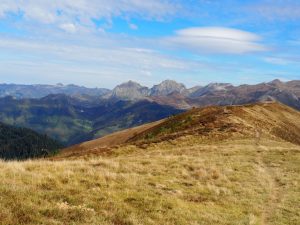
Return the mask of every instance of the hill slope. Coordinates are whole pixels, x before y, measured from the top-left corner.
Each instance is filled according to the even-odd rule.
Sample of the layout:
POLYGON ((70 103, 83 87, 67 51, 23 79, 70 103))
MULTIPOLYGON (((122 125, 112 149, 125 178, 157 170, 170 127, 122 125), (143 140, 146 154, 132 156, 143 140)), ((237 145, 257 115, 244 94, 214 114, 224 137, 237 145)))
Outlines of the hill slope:
POLYGON ((201 139, 206 140, 220 140, 234 138, 252 138, 256 136, 260 138, 264 137, 272 140, 279 139, 296 144, 300 144, 300 112, 281 104, 269 102, 270 103, 262 103, 238 106, 216 106, 194 109, 176 116, 141 127, 145 129, 136 128, 133 136, 132 130, 125 130, 120 133, 116 133, 110 136, 71 147, 67 151, 63 151, 64 156, 77 154, 81 155, 92 151, 97 153, 97 148, 100 152, 104 149, 120 145, 133 144, 142 147, 154 143, 173 140, 186 136, 196 136, 201 139), (116 143, 112 142, 107 146, 106 138, 114 138, 120 140, 116 143), (123 136, 130 137, 124 139, 123 136))
POLYGON ((175 225, 207 224, 228 225, 238 224, 269 225, 298 225, 300 218, 299 211, 300 191, 300 148, 298 144, 300 113, 280 104, 257 104, 255 105, 228 107, 211 107, 193 110, 184 114, 149 125, 114 134, 96 141, 85 143, 75 151, 64 152, 53 160, 38 160, 22 162, 0 162, 0 223, 7 225, 24 224, 57 224, 92 225, 96 224, 111 225, 175 225))
POLYGON ((97 153, 100 147, 104 151, 108 148, 114 147, 118 145, 123 144, 127 142, 138 134, 143 132, 163 122, 165 120, 159 120, 161 121, 154 122, 136 127, 117 132, 114 133, 95 140, 90 141, 79 144, 65 149, 61 152, 59 154, 59 158, 67 157, 70 156, 74 156, 85 155, 87 149, 93 151, 94 149, 97 153))
POLYGON ((0 123, 0 158, 5 159, 25 159, 39 157, 44 156, 48 156, 56 152, 63 147, 61 144, 45 135, 39 134, 29 129, 23 128, 18 128, 7 125, 0 123))
POLYGON ((271 139, 278 138, 297 144, 300 144, 300 112, 281 104, 272 102, 261 103, 237 106, 227 106, 221 107, 215 106, 197 109, 194 109, 185 113, 175 116, 144 132, 131 139, 130 142, 157 142, 165 140, 175 139, 182 136, 191 135, 195 135, 213 139, 219 139, 239 137, 252 137, 258 135, 267 137, 271 139))

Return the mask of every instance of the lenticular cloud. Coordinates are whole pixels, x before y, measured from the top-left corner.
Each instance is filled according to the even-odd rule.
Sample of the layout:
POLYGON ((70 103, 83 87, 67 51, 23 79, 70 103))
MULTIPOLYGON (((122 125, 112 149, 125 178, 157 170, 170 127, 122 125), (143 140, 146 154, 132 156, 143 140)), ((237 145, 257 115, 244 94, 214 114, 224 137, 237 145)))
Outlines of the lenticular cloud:
POLYGON ((227 28, 221 27, 196 27, 194 28, 189 28, 177 31, 175 36, 168 38, 168 41, 183 48, 186 48, 198 52, 224 53, 235 54, 239 54, 246 53, 263 51, 267 50, 263 45, 259 43, 261 37, 253 33, 248 32, 236 29, 227 28))

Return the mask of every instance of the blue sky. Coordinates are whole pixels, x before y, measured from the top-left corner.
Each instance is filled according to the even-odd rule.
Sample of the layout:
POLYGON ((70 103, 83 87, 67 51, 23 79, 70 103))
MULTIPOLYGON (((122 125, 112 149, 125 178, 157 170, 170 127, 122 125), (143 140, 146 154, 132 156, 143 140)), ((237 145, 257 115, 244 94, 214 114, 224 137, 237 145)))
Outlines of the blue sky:
POLYGON ((148 86, 152 85, 166 79, 174 79, 189 86, 206 84, 212 82, 229 82, 234 84, 267 82, 276 79, 287 80, 300 79, 300 1, 295 0, 156 0, 48 0, 0 0, 0 83, 23 83, 27 84, 38 83, 71 83, 93 87, 106 87, 111 88, 120 83, 129 80, 134 80, 148 86))

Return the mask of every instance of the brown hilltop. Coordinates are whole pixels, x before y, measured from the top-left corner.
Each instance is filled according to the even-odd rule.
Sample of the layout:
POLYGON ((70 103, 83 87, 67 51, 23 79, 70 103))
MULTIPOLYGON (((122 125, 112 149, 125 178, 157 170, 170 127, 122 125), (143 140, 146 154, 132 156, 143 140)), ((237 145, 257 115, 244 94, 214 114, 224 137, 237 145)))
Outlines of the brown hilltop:
POLYGON ((217 141, 221 139, 233 137, 243 137, 264 136, 270 138, 277 138, 297 144, 300 144, 300 113, 282 104, 270 102, 271 103, 261 103, 238 106, 223 106, 225 107, 216 106, 194 109, 182 114, 169 119, 142 133, 131 139, 130 142, 143 143, 159 142, 165 140, 175 139, 182 136, 192 135, 196 135, 202 138, 217 141))
POLYGON ((296 144, 300 144, 300 112, 279 103, 271 102, 263 103, 235 106, 213 106, 201 108, 196 108, 189 111, 173 117, 153 123, 115 133, 99 139, 87 142, 65 149, 56 158, 74 157, 92 153, 101 154, 105 152, 109 152, 111 148, 122 145, 135 145, 145 149, 150 144, 174 140, 182 137, 195 136, 206 142, 215 142, 226 139, 234 139, 253 138, 257 140, 263 138, 286 141, 296 144))
POLYGON ((108 150, 112 147, 123 144, 127 142, 138 134, 143 132, 163 122, 165 120, 161 120, 155 122, 128 129, 111 134, 95 140, 89 141, 76 145, 69 147, 65 149, 59 154, 58 158, 65 157, 69 157, 74 156, 83 155, 88 152, 104 152, 108 150))

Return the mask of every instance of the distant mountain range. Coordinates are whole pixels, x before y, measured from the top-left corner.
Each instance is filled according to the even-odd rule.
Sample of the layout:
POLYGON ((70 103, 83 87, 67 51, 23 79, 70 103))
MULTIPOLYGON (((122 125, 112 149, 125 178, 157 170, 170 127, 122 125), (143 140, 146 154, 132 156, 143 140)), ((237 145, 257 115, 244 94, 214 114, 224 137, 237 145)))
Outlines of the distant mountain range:
POLYGON ((188 89, 182 84, 170 80, 166 80, 161 83, 150 88, 144 87, 137 83, 130 81, 118 86, 110 92, 103 96, 103 98, 112 99, 140 100, 145 99, 156 102, 160 104, 173 106, 174 108, 187 109, 194 107, 200 107, 210 105, 232 105, 245 104, 264 101, 277 101, 292 107, 296 109, 300 110, 300 80, 298 81, 281 82, 280 80, 276 80, 266 83, 262 83, 254 85, 244 85, 236 86, 226 83, 212 83, 205 86, 199 86, 188 89))
POLYGON ((55 86, 47 85, 0 85, 0 108, 0 121, 10 125, 30 128, 41 133, 45 133, 66 145, 70 145, 100 137, 117 131, 155 121, 174 115, 194 107, 201 107, 211 105, 238 105, 258 102, 277 101, 294 108, 300 111, 300 81, 282 82, 278 80, 254 85, 245 85, 235 86, 225 83, 214 83, 204 86, 197 86, 189 89, 182 84, 170 80, 166 80, 159 84, 149 88, 132 81, 119 85, 112 90, 97 88, 93 89, 71 85, 64 86, 60 84, 55 86))
POLYGON ((0 84, 0 97, 12 96, 19 99, 28 98, 41 98, 51 94, 65 94, 71 96, 79 96, 83 95, 94 96, 100 96, 105 94, 109 92, 110 90, 103 88, 87 88, 82 86, 72 85, 73 84, 67 85, 60 84, 54 85, 29 85, 7 84, 0 84))
POLYGON ((40 85, 6 84, 0 84, 0 97, 11 96, 18 99, 31 98, 41 98, 45 97, 49 95, 58 94, 64 94, 72 97, 83 98, 88 96, 91 97, 101 97, 107 99, 138 100, 150 96, 156 96, 167 95, 172 93, 176 91, 180 93, 186 92, 185 86, 174 81, 166 80, 161 83, 161 84, 153 86, 152 88, 145 87, 135 82, 131 81, 122 84, 117 86, 112 90, 104 88, 89 88, 81 86, 73 85, 74 84, 64 85, 59 83, 56 85, 40 85))
POLYGON ((212 83, 205 86, 198 86, 191 88, 187 88, 182 84, 171 80, 167 80, 150 88, 141 85, 133 81, 130 81, 117 86, 112 91, 104 88, 89 88, 73 85, 69 85, 65 86, 61 84, 55 85, 26 85, 4 84, 0 85, 0 97, 11 96, 18 99, 31 98, 40 98, 45 97, 50 94, 65 94, 83 102, 96 103, 103 101, 116 101, 120 100, 127 101, 135 101, 146 100, 181 109, 188 109, 194 107, 213 105, 232 105, 250 103, 269 100, 270 101, 278 101, 299 110, 300 108, 300 80, 285 82, 279 80, 275 80, 267 83, 262 83, 254 85, 244 85, 236 86, 226 83, 212 83))
POLYGON ((184 93, 188 94, 181 94, 174 92, 166 96, 161 96, 151 97, 149 98, 160 104, 164 104, 174 106, 172 107, 187 109, 194 107, 201 107, 211 105, 237 105, 244 104, 267 101, 277 101, 299 110, 300 110, 300 81, 282 82, 278 80, 267 83, 262 83, 254 85, 246 85, 234 86, 230 84, 218 83, 214 83, 203 87, 195 88, 191 92, 188 88, 184 93))

